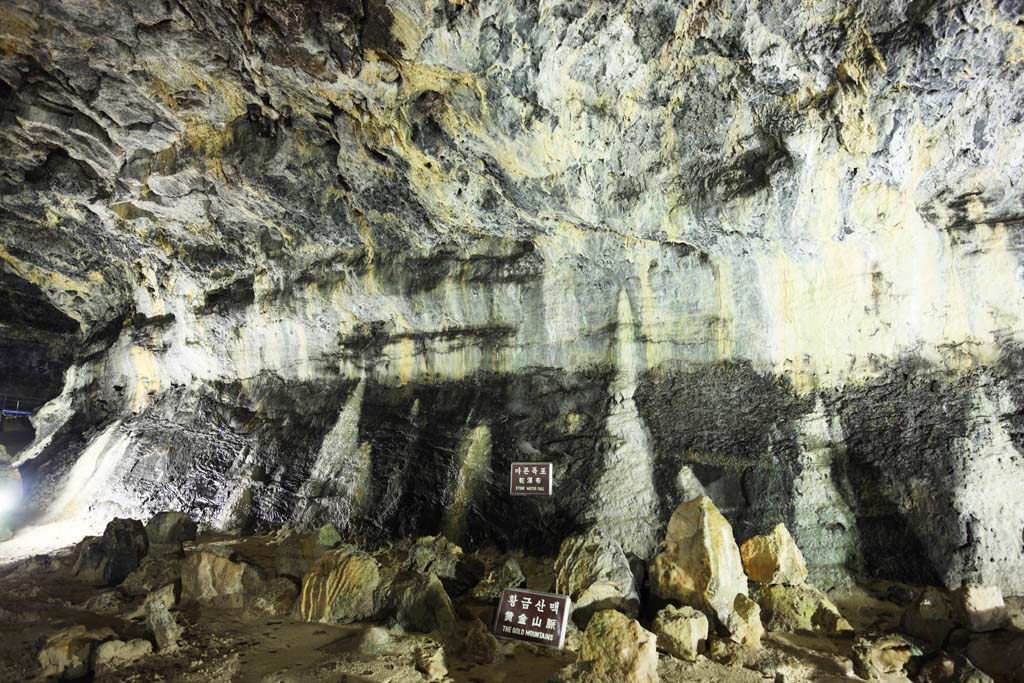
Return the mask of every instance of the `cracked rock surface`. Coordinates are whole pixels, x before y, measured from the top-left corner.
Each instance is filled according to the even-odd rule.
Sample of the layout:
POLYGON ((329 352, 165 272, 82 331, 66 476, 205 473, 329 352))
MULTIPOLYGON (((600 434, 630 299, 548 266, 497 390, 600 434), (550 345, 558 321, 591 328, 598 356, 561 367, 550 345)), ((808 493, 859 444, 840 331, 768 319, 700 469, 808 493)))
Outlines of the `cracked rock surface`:
POLYGON ((1024 26, 1018 0, 577 2, 369 0, 365 2, 150 0, 8 0, 0 15, 0 391, 32 400, 34 440, 12 456, 28 488, 15 539, 0 546, 0 557, 32 555, 41 536, 64 546, 100 531, 109 519, 179 509, 213 528, 247 533, 332 522, 345 537, 371 542, 444 531, 466 549, 489 544, 553 554, 563 538, 598 523, 636 558, 650 560, 672 509, 703 494, 716 502, 742 542, 783 522, 793 531, 815 581, 847 572, 954 587, 966 580, 1024 594, 1022 297, 1024 26), (511 499, 506 495, 511 461, 554 462, 556 497, 511 499))

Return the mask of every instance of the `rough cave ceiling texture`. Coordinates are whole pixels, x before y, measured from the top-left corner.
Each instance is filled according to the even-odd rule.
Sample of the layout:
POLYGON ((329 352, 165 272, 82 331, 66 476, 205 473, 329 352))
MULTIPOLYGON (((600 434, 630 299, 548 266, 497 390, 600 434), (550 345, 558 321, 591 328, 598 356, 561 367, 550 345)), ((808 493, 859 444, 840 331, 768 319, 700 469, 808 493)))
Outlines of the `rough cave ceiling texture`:
POLYGON ((785 520, 821 576, 844 564, 865 574, 953 584, 970 577, 1024 593, 1023 351, 1024 25, 1021 0, 581 2, 386 0, 309 1, 7 0, 0 9, 0 322, 4 392, 53 399, 36 418, 37 440, 17 457, 32 492, 26 520, 61 522, 178 508, 226 529, 331 521, 368 540, 441 529, 468 545, 494 543, 549 551, 572 529, 601 523, 638 555, 648 557, 673 506, 703 489, 725 510, 741 539, 785 520), (554 499, 508 499, 507 463, 518 459, 555 461, 559 491, 554 499))

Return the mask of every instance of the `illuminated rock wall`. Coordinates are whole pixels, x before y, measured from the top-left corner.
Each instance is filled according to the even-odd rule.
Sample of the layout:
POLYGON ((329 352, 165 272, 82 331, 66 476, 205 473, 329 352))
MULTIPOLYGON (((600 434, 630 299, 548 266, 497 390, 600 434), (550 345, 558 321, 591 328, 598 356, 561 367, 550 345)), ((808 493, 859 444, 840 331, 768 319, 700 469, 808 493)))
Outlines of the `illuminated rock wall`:
POLYGON ((781 3, 402 2, 326 5, 281 0, 228 7, 196 0, 175 4, 18 1, 2 9, 0 288, 46 301, 44 317, 11 308, 0 323, 21 345, 46 333, 44 373, 51 380, 68 364, 63 393, 36 417, 37 440, 18 456, 33 493, 24 523, 75 518, 97 526, 109 516, 175 507, 227 529, 328 521, 371 540, 442 529, 467 544, 496 543, 550 551, 569 532, 599 521, 644 557, 677 502, 706 491, 730 519, 741 540, 785 520, 823 577, 842 565, 863 573, 954 584, 972 577, 1024 593, 1020 367, 1024 298, 1020 253, 1024 31, 1016 3, 799 2, 781 3), (555 461, 559 494, 552 500, 509 500, 504 494, 509 461, 555 461))

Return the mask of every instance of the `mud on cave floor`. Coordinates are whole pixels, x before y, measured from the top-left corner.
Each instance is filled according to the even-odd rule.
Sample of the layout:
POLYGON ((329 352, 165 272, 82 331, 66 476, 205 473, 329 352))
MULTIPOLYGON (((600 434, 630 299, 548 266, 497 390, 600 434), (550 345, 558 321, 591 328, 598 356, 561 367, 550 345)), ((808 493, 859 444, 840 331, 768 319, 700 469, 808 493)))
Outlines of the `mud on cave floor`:
MULTIPOLYGON (((456 683, 540 683, 555 680, 562 668, 576 660, 580 632, 572 629, 563 652, 518 642, 500 641, 494 661, 484 665, 446 644, 444 636, 409 632, 393 622, 368 621, 342 625, 299 621, 291 616, 253 618, 250 612, 190 604, 173 611, 184 632, 175 651, 153 653, 126 666, 77 680, 99 683, 147 683, 151 681, 190 683, 413 683, 435 680, 456 683), (441 645, 445 650, 447 677, 431 679, 417 667, 417 650, 431 651, 441 645), (368 629, 384 627, 389 635, 383 648, 369 652, 360 645, 368 629)), ((73 572, 77 549, 71 548, 0 567, 0 683, 43 681, 37 656, 50 634, 75 625, 112 629, 120 639, 149 638, 142 598, 121 596, 115 608, 96 606, 96 598, 113 591, 81 581, 73 572)), ((690 663, 659 652, 658 673, 662 682, 757 683, 767 681, 860 681, 851 667, 852 636, 768 632, 755 656, 742 661, 702 656, 690 663)), ((831 595, 857 632, 894 632, 914 587, 891 582, 880 582, 831 595)), ((521 565, 528 589, 552 590, 554 558, 504 554, 490 549, 471 554, 493 570, 511 556, 521 565)), ((250 560, 270 557, 269 537, 233 537, 220 534, 201 537, 200 543, 229 542, 250 560)), ((476 599, 455 599, 462 634, 475 617, 488 624, 493 608, 476 599)), ((1008 599, 1015 629, 1024 629, 1024 599, 1008 599)), ((877 679, 890 683, 910 682, 903 674, 877 679)))

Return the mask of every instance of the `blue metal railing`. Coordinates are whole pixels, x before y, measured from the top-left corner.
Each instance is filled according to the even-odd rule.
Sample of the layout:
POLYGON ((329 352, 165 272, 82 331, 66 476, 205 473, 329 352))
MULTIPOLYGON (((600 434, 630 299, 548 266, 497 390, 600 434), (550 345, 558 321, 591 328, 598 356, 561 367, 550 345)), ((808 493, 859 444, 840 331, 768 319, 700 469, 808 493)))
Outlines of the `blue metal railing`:
POLYGON ((32 415, 35 411, 43 402, 37 399, 18 397, 12 397, 7 395, 3 395, 0 401, 0 415, 10 417, 26 417, 32 415), (13 407, 8 406, 13 402, 13 407))

